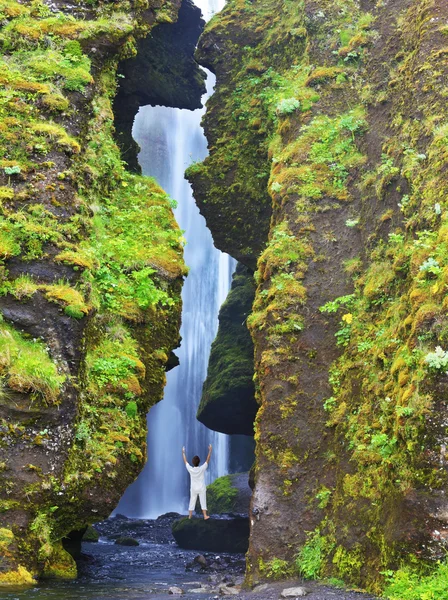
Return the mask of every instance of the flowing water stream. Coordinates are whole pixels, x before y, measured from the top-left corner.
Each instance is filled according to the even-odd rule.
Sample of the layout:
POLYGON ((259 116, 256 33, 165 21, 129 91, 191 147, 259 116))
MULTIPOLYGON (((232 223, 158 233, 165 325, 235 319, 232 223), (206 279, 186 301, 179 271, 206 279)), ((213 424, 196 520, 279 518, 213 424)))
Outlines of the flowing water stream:
MULTIPOLYGON (((200 123, 204 109, 193 111, 162 107, 145 106, 141 108, 135 119, 133 135, 141 148, 139 159, 144 174, 154 177, 179 205, 174 213, 186 239, 185 260, 190 270, 183 287, 182 342, 176 353, 181 364, 168 373, 164 399, 152 408, 148 416, 148 462, 137 480, 128 488, 115 512, 131 517, 152 518, 169 511, 186 512, 188 500, 188 476, 181 457, 181 447, 185 445, 189 459, 196 453, 205 460, 209 442, 213 445, 214 451, 208 474, 209 482, 227 473, 229 445, 227 436, 211 431, 196 420, 196 414, 206 373, 211 344, 217 332, 219 308, 228 292, 234 267, 233 259, 215 249, 211 235, 193 199, 191 187, 184 178, 185 169, 193 162, 202 160, 207 154, 207 144, 200 123)), ((196 2, 207 19, 224 5, 223 0, 200 0, 196 2)), ((207 97, 213 92, 214 76, 208 73, 207 97)))

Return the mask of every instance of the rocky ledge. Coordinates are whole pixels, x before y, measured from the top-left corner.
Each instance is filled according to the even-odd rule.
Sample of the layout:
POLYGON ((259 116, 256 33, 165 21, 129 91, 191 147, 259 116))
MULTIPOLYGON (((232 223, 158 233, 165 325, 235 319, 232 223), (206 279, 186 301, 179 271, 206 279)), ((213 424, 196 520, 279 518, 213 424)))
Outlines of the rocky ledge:
POLYGON ((173 535, 179 546, 183 548, 214 552, 244 553, 248 550, 249 527, 249 521, 247 517, 238 515, 214 517, 207 520, 183 518, 178 520, 173 523, 172 530, 173 535))

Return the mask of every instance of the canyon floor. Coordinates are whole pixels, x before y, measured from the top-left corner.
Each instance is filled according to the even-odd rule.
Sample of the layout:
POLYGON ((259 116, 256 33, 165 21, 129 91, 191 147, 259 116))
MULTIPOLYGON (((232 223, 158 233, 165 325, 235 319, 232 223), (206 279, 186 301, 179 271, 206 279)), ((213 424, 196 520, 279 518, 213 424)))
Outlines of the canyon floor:
POLYGON ((245 560, 242 554, 214 554, 182 549, 177 546, 171 535, 171 524, 178 515, 171 514, 155 520, 113 518, 95 526, 101 536, 99 543, 83 543, 81 556, 78 563, 80 576, 73 582, 44 582, 30 588, 0 591, 0 600, 131 600, 181 598, 185 599, 210 600, 230 595, 242 600, 279 600, 284 589, 294 587, 304 587, 308 600, 376 600, 373 596, 354 591, 349 591, 332 588, 314 582, 295 580, 271 583, 251 590, 239 589, 244 577, 245 560), (120 536, 133 538, 139 541, 139 546, 124 546, 115 544, 115 539, 120 536), (183 594, 176 595, 171 592, 181 590, 183 594))

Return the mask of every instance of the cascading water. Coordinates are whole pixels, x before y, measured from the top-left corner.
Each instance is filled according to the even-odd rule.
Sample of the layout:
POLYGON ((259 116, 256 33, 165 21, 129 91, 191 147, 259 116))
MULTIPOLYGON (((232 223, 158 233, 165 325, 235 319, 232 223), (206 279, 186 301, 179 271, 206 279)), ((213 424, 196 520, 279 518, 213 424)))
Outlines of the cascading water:
MULTIPOLYGON (((148 416, 148 462, 137 480, 128 488, 115 512, 132 517, 153 518, 170 511, 183 512, 187 509, 188 477, 181 456, 181 448, 185 444, 188 458, 197 453, 204 461, 209 443, 213 444, 214 450, 208 474, 209 482, 227 473, 228 457, 228 436, 211 431, 197 421, 195 416, 207 370, 210 347, 217 331, 219 309, 229 290, 234 264, 233 259, 214 248, 212 237, 194 201, 191 188, 184 178, 184 170, 193 162, 202 160, 207 155, 207 145, 200 124, 204 109, 192 111, 161 107, 142 107, 134 120, 133 136, 142 148, 138 158, 144 174, 153 176, 178 204, 175 215, 187 241, 185 249, 185 260, 190 269, 183 288, 182 342, 177 354, 181 364, 167 374, 167 383, 163 401, 152 408, 148 416)), ((224 5, 224 0, 200 0, 196 2, 207 19, 224 5)), ((208 74, 207 97, 211 94, 214 83, 214 75, 208 74)))

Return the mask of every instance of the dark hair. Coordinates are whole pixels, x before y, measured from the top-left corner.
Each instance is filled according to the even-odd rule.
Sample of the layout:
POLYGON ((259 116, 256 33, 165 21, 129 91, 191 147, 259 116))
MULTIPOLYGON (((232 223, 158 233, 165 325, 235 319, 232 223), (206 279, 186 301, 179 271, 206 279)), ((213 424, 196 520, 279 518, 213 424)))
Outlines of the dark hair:
POLYGON ((193 457, 192 462, 193 466, 195 467, 199 466, 200 462, 200 458, 197 455, 193 457))

